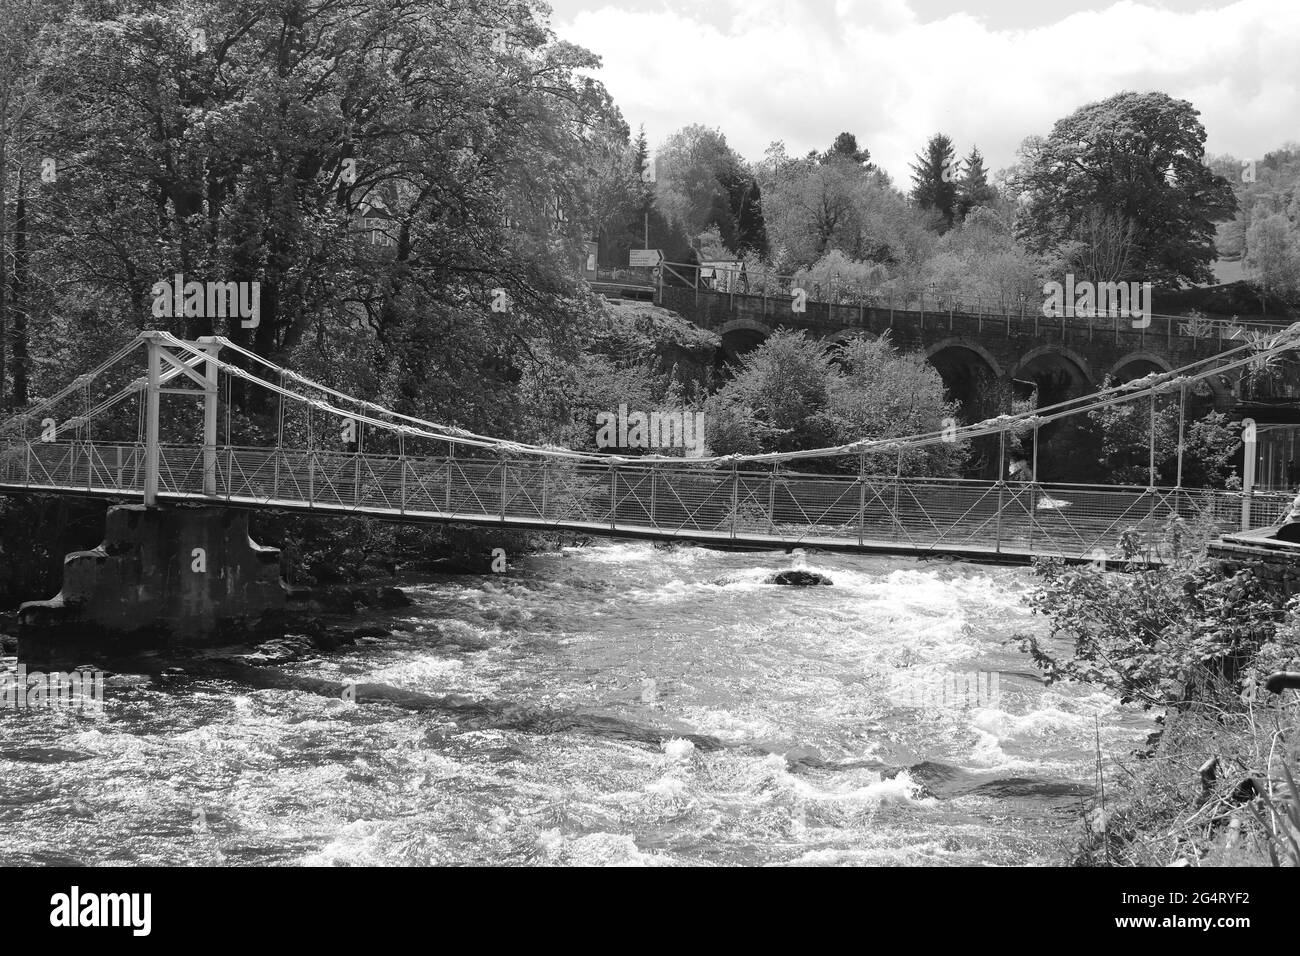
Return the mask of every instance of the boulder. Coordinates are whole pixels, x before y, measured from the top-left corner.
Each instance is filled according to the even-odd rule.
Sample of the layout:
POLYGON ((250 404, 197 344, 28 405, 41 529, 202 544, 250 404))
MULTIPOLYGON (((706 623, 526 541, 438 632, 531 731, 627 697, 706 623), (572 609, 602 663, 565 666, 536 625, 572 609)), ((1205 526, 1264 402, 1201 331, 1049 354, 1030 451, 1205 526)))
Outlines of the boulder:
POLYGON ((769 578, 767 583, 779 585, 794 586, 829 586, 834 583, 825 576, 818 573, 800 569, 781 571, 769 578))

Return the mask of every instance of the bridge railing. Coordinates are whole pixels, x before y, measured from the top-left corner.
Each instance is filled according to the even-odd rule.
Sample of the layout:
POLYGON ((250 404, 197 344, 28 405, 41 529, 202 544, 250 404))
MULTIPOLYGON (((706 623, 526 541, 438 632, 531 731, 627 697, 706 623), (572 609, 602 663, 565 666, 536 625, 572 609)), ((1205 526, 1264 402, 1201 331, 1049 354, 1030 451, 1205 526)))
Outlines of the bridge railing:
MULTIPOLYGON (((226 500, 230 503, 524 527, 553 527, 598 533, 789 546, 800 545, 970 554, 1081 557, 1119 554, 1121 535, 1134 532, 1140 541, 1154 542, 1174 517, 1220 532, 1268 526, 1287 513, 1290 494, 1242 494, 1219 490, 1004 482, 883 475, 828 475, 718 467, 689 463, 590 463, 544 458, 394 456, 313 449, 162 445, 159 455, 159 496, 174 500, 226 500)), ((131 497, 144 494, 144 447, 141 443, 18 442, 0 446, 0 490, 32 489, 131 497)))
MULTIPOLYGON (((936 289, 902 293, 888 293, 846 282, 817 283, 798 276, 761 273, 757 274, 716 266, 705 269, 685 263, 662 263, 662 267, 673 280, 660 283, 661 305, 673 301, 680 305, 688 294, 695 303, 707 296, 731 310, 756 311, 774 318, 794 318, 790 306, 794 290, 803 289, 809 305, 824 308, 829 321, 847 326, 865 325, 868 310, 887 312, 904 322, 939 322, 974 321, 993 332, 1001 325, 1009 334, 1016 320, 1022 328, 1031 324, 1036 335, 1042 329, 1069 328, 1119 332, 1133 329, 1131 318, 1102 310, 1065 317, 1043 315, 1043 297, 1036 289, 1033 295, 972 296, 936 289)), ((1288 326, 1286 322, 1247 322, 1186 315, 1154 314, 1145 334, 1223 342, 1243 342, 1253 335, 1274 335, 1288 326)))

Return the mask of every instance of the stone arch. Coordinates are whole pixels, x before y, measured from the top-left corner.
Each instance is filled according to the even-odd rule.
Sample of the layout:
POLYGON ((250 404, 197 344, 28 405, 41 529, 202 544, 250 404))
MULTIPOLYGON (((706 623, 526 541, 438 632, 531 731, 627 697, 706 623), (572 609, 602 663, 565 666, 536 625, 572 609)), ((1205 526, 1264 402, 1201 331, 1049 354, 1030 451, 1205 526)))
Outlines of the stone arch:
POLYGON ((743 317, 739 317, 727 321, 715 330, 716 334, 722 336, 738 330, 747 330, 760 333, 765 337, 770 336, 773 331, 770 327, 754 319, 743 317))
POLYGON ((990 352, 976 341, 962 337, 949 337, 935 343, 926 349, 926 359, 930 360, 939 353, 949 349, 963 349, 973 353, 983 360, 988 369, 996 378, 1001 379, 1004 374, 1000 364, 990 352))
MULTIPOLYGON (((1012 372, 1013 379, 1023 382, 1031 382, 1035 385, 1037 405, 1041 408, 1089 394, 1095 390, 1093 373, 1087 361, 1078 353, 1058 344, 1033 348, 1022 355, 1012 372)), ((1065 481, 1085 483, 1099 479, 1095 472, 1095 454, 1091 448, 1086 416, 1072 415, 1043 425, 1038 431, 1038 478, 1045 481, 1065 481)))
POLYGON ((1003 380, 1004 374, 1000 364, 990 352, 978 343, 966 338, 950 337, 935 343, 925 350, 925 358, 943 379, 947 400, 960 402, 965 419, 983 417, 986 405, 991 398, 994 384, 1003 380))
POLYGON ((1046 345, 1034 348, 1022 355, 1011 374, 1013 379, 1034 381, 1039 387, 1039 406, 1048 405, 1092 391, 1096 380, 1087 360, 1077 352, 1061 345, 1046 345))
POLYGON ((1128 354, 1115 363, 1106 373, 1113 381, 1120 382, 1120 371, 1130 366, 1139 366, 1142 370, 1133 378, 1141 378, 1153 371, 1168 372, 1173 370, 1172 365, 1163 357, 1155 353, 1147 351, 1139 351, 1128 354))
POLYGON ((760 344, 772 334, 772 328, 754 319, 741 317, 729 320, 715 330, 721 340, 721 350, 726 359, 733 361, 760 344))
POLYGON ((865 338, 873 340, 879 339, 877 335, 865 329, 855 328, 846 328, 827 334, 822 337, 822 341, 832 345, 844 343, 856 338, 865 338))

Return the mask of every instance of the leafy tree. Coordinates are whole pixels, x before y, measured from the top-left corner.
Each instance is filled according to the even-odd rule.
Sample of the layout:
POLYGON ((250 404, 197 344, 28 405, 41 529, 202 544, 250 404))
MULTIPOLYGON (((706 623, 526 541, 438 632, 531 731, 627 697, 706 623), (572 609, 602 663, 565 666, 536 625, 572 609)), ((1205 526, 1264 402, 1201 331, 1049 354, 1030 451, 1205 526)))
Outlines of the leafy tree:
POLYGON ((823 159, 790 159, 781 144, 772 144, 760 169, 770 247, 783 268, 791 269, 812 264, 835 249, 851 258, 896 264, 910 261, 920 255, 928 240, 919 218, 881 173, 834 153, 823 159))
MULTIPOLYGON (((1089 566, 1070 568, 1059 562, 1045 562, 1036 568, 1037 581, 1028 603, 1052 620, 1051 644, 1027 635, 1020 640, 1050 681, 1073 680, 1099 685, 1119 694, 1121 701, 1161 707, 1181 707, 1205 697, 1242 703, 1240 695, 1248 679, 1265 677, 1255 661, 1277 656, 1282 603, 1246 570, 1225 578, 1211 563, 1201 560, 1186 540, 1195 536, 1177 519, 1168 527, 1163 557, 1175 559, 1165 567, 1117 575, 1089 566), (1059 651, 1062 637, 1068 652, 1059 651)), ((1135 536, 1128 533, 1119 558, 1140 555, 1135 536)), ((1281 657, 1294 659, 1293 645, 1281 657)))
MULTIPOLYGON (((834 380, 828 409, 835 443, 844 444, 864 439, 885 439, 944 430, 946 419, 955 421, 957 406, 944 401, 944 384, 937 370, 920 353, 902 353, 895 349, 887 333, 876 339, 858 337, 845 344, 837 358, 843 373, 834 380)), ((950 476, 958 474, 969 450, 964 441, 905 448, 902 453, 883 451, 868 453, 865 464, 869 473, 891 473, 901 467, 904 475, 950 476)))
POLYGON ((665 218, 687 236, 697 237, 711 226, 717 227, 727 248, 734 254, 767 252, 767 240, 762 191, 756 178, 737 154, 727 145, 725 137, 720 131, 696 124, 682 129, 670 136, 659 151, 657 164, 659 183, 656 201, 665 218))
MULTIPOLYGON (((937 372, 918 354, 897 352, 886 337, 879 340, 855 340, 836 350, 799 332, 779 330, 758 347, 745 355, 733 379, 705 404, 711 449, 719 454, 798 450, 942 430, 944 418, 955 415, 955 407, 943 401, 943 384, 937 372)), ((963 444, 942 444, 906 450, 901 463, 905 474, 955 474, 967 453, 963 444)), ((876 473, 891 473, 899 466, 897 451, 868 454, 867 468, 876 473)), ((856 471, 860 462, 846 459, 836 462, 803 463, 803 467, 824 467, 856 471)))
POLYGON ((869 150, 859 147, 855 134, 848 132, 840 132, 829 150, 821 156, 821 161, 826 162, 836 158, 845 159, 869 170, 874 169, 874 164, 871 163, 869 150))
POLYGON ((733 379, 707 402, 706 409, 711 432, 710 443, 716 453, 725 454, 733 451, 714 438, 713 414, 717 413, 720 420, 742 418, 755 424, 755 437, 764 450, 784 451, 827 446, 832 433, 826 412, 835 373, 828 348, 822 343, 809 339, 801 332, 779 330, 743 357, 733 379))
POLYGON ((288 0, 250 9, 227 0, 180 4, 87 6, 68 18, 40 55, 50 65, 44 93, 54 105, 40 130, 43 146, 64 168, 39 214, 43 243, 33 253, 33 272, 62 293, 41 319, 49 329, 91 327, 91 302, 140 326, 167 325, 190 336, 220 331, 264 354, 294 359, 304 367, 321 358, 322 376, 441 418, 511 435, 519 420, 513 387, 536 339, 570 350, 588 308, 574 274, 584 227, 597 216, 589 172, 602 158, 624 163, 625 125, 603 87, 580 74, 597 63, 589 53, 554 38, 531 3, 518 0, 288 0), (161 320, 150 315, 150 285, 179 271, 188 278, 261 282, 261 318, 256 328, 202 318, 161 320), (381 200, 390 217, 382 230, 363 225, 360 215, 381 200), (509 311, 492 311, 496 288, 507 291, 509 311))
POLYGON ((922 153, 918 154, 915 161, 911 166, 913 185, 911 198, 918 207, 936 214, 939 218, 939 231, 944 231, 952 226, 958 211, 958 185, 959 165, 955 159, 955 152, 951 139, 944 134, 938 133, 931 137, 922 153))
POLYGON ((1300 230, 1280 213, 1266 213, 1261 207, 1254 211, 1253 221, 1246 233, 1244 263, 1248 272, 1263 296, 1273 295, 1282 298, 1293 298, 1300 295, 1300 230))
POLYGON ((1097 208, 1133 226, 1132 253, 1127 279, 1142 279, 1169 286, 1212 281, 1214 222, 1228 218, 1237 208, 1230 183, 1204 166, 1204 130, 1191 103, 1160 93, 1122 93, 1083 107, 1056 123, 1049 137, 1026 142, 1018 188, 1028 197, 1019 232, 1032 251, 1050 253, 1075 236, 1081 219, 1097 208))
MULTIPOLYGON (((1149 449, 1151 438, 1151 407, 1149 399, 1139 399, 1093 410, 1087 414, 1099 434, 1101 453, 1099 459, 1108 483, 1142 485, 1149 484, 1149 449)), ((1223 487, 1231 469, 1231 462, 1240 446, 1239 425, 1229 422, 1223 413, 1212 412, 1201 418, 1184 423, 1183 486, 1188 487, 1223 487)), ((1177 400, 1157 400, 1155 416, 1155 448, 1156 484, 1174 486, 1177 476, 1179 404, 1177 400)), ((1102 387, 1112 387, 1108 376, 1102 387)))

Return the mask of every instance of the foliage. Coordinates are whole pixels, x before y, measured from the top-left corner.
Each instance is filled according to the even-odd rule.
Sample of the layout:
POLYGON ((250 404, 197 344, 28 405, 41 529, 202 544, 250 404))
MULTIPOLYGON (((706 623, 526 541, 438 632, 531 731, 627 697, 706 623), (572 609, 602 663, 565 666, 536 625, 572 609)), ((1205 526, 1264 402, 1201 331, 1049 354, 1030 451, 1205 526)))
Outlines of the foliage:
POLYGON ((1300 228, 1281 213, 1267 213, 1257 209, 1246 234, 1244 262, 1248 274, 1264 294, 1300 301, 1300 228))
MULTIPOLYGON (((1108 483, 1146 485, 1150 483, 1151 403, 1149 399, 1139 399, 1094 409, 1087 416, 1099 434, 1101 452, 1098 460, 1108 483)), ((1231 469, 1231 463, 1240 446, 1240 425, 1229 422, 1223 413, 1211 412, 1198 419, 1185 422, 1182 481, 1184 487, 1222 487, 1231 469)), ((1155 445, 1156 485, 1171 487, 1177 483, 1179 400, 1175 395, 1156 399, 1154 437, 1155 445)), ((1108 376, 1102 383, 1103 389, 1113 387, 1108 376)))
MULTIPOLYGON (((226 0, 201 0, 196 5, 83 5, 41 35, 48 107, 34 122, 44 148, 62 171, 32 202, 31 272, 50 293, 31 308, 33 333, 43 341, 76 341, 99 310, 130 317, 130 330, 160 325, 189 336, 221 332, 269 357, 305 367, 315 351, 330 379, 357 364, 373 368, 367 393, 404 409, 510 436, 515 428, 515 385, 535 340, 572 353, 592 307, 574 274, 581 224, 595 207, 583 169, 615 153, 627 129, 602 86, 581 75, 596 58, 552 36, 534 5, 523 1, 285 0, 250 10, 226 0), (152 283, 177 273, 196 280, 260 282, 261 324, 249 331, 236 319, 163 319, 150 315, 152 283), (494 312, 495 288, 508 293, 510 309, 494 312), (202 26, 206 39, 195 45, 189 30, 202 26)), ((46 393, 92 355, 85 350, 34 387, 46 393)))
MULTIPOLYGON (((888 340, 854 339, 835 352, 825 343, 809 339, 802 333, 781 330, 743 357, 733 379, 705 403, 711 449, 718 454, 790 451, 943 430, 943 419, 954 416, 956 409, 943 401, 944 386, 937 372, 918 354, 897 352, 888 340)), ((960 443, 939 443, 906 451, 901 462, 905 474, 955 475, 967 452, 960 443)), ((869 453, 865 465, 873 472, 891 473, 900 465, 896 451, 869 453)), ((839 461, 840 468, 857 471, 859 461, 839 461)))
POLYGON ((977 147, 973 147, 961 164, 961 173, 957 180, 957 209, 956 216, 958 220, 965 220, 973 209, 992 206, 999 198, 995 187, 989 183, 983 156, 977 147))
POLYGON ((959 211, 957 178, 959 169, 951 139, 943 133, 935 133, 911 166, 913 184, 911 197, 919 208, 930 211, 939 217, 941 232, 951 227, 959 211))
POLYGON ((724 135, 719 131, 696 124, 673 133, 659 149, 656 159, 656 201, 666 218, 688 236, 693 237, 716 225, 727 248, 734 253, 766 253, 767 240, 763 214, 761 188, 740 157, 728 146, 724 135))
POLYGON ((1027 200, 1019 225, 1020 233, 1033 252, 1047 253, 1076 236, 1081 220, 1099 209, 1133 224, 1132 250, 1127 279, 1141 279, 1166 286, 1211 281, 1214 223, 1232 216, 1237 204, 1229 182, 1203 165, 1205 132, 1191 103, 1161 93, 1124 93, 1084 106, 1056 123, 1049 137, 1030 139, 1024 145, 1024 160, 1015 185, 1027 200))
MULTIPOLYGON (((1105 687, 1126 702, 1135 700, 1146 706, 1173 706, 1192 701, 1225 685, 1239 693, 1248 689, 1248 683, 1262 676, 1260 663, 1275 664, 1281 656, 1294 662, 1297 645, 1277 632, 1283 613, 1276 594, 1245 570, 1226 577, 1187 546, 1186 529, 1176 517, 1169 522, 1168 533, 1184 536, 1169 549, 1170 562, 1161 567, 1116 573, 1092 565, 1068 566, 1056 561, 1039 562, 1035 569, 1036 584, 1028 602, 1035 611, 1051 618, 1051 638, 1068 638, 1071 650, 1068 656, 1058 656, 1036 637, 1023 637, 1021 643, 1050 681, 1079 680, 1105 687)), ((1135 534, 1127 534, 1120 554, 1124 560, 1145 557, 1135 534)))

